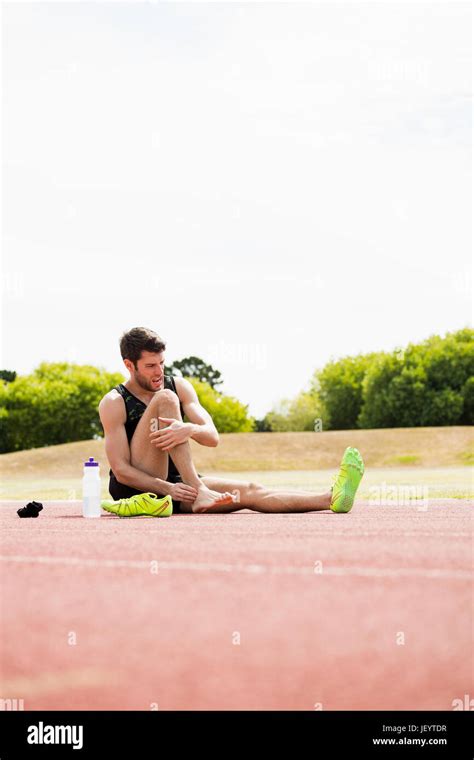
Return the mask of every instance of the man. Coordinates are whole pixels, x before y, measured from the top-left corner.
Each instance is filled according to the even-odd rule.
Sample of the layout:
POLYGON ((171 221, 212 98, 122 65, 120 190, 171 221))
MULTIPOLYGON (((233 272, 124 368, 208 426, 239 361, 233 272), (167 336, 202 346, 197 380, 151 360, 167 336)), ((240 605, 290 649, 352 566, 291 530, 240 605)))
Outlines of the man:
MULTIPOLYGON (((167 516, 171 511, 160 512, 155 505, 160 504, 153 495, 170 495, 173 501, 174 512, 215 513, 229 512, 247 508, 261 512, 301 512, 328 509, 339 512, 349 512, 365 467, 357 449, 349 448, 345 452, 339 473, 331 490, 323 494, 301 491, 284 491, 269 489, 257 483, 199 475, 194 466, 189 442, 190 438, 205 446, 218 446, 219 436, 211 416, 201 405, 192 384, 184 378, 164 375, 164 361, 165 342, 153 331, 139 326, 123 334, 120 341, 121 354, 130 376, 129 380, 108 392, 99 404, 99 412, 105 435, 106 453, 111 467, 109 490, 114 501, 102 501, 103 508, 122 516, 144 514, 167 516)), ((163 499, 164 509, 170 504, 163 499)))

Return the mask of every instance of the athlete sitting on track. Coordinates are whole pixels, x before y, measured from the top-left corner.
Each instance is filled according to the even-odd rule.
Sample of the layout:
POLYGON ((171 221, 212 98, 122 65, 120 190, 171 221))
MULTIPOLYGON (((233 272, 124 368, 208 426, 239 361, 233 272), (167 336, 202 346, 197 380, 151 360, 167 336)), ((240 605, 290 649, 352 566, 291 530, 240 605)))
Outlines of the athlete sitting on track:
POLYGON ((337 512, 348 512, 352 507, 357 489, 364 471, 363 459, 357 449, 349 447, 345 451, 339 471, 330 490, 322 494, 305 491, 291 491, 271 489, 257 483, 198 475, 194 466, 189 442, 190 438, 205 446, 218 446, 219 436, 211 416, 201 405, 192 384, 184 378, 164 375, 165 343, 154 331, 138 326, 124 333, 120 341, 121 355, 130 374, 129 380, 109 391, 99 403, 99 414, 104 429, 106 453, 111 467, 109 489, 112 499, 101 502, 103 509, 122 516, 169 516, 172 512, 217 513, 231 512, 247 508, 261 513, 304 512, 327 509, 337 512), (189 422, 182 421, 185 414, 189 422), (169 495, 160 500, 157 496, 169 495))

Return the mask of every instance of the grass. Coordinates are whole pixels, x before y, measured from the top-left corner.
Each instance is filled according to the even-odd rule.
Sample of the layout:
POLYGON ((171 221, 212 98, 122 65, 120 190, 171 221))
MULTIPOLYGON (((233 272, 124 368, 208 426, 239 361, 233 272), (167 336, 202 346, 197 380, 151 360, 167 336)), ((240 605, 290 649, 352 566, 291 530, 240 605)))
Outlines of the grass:
POLYGON ((469 450, 461 453, 460 457, 464 464, 469 465, 474 465, 474 449, 469 450))
MULTIPOLYGON (((203 447, 191 440, 196 467, 209 471, 239 472, 244 471, 329 469, 338 465, 343 451, 349 445, 359 448, 368 467, 390 467, 402 464, 430 467, 463 466, 473 464, 474 428, 466 426, 452 427, 414 428, 288 433, 241 433, 221 434, 219 447, 215 448, 203 447)), ((100 462, 103 472, 107 466, 104 439, 99 439, 26 450, 0 455, 0 475, 40 473, 57 477, 74 477, 82 467, 82 462, 92 455, 100 462)))
MULTIPOLYGON (((357 495, 362 499, 374 499, 377 493, 389 493, 392 487, 409 489, 412 498, 423 498, 426 492, 430 499, 439 498, 456 498, 463 499, 474 498, 472 478, 467 468, 373 468, 366 470, 357 495)), ((80 500, 82 496, 81 478, 33 478, 28 480, 7 479, 3 481, 0 491, 0 500, 80 500)), ((331 477, 335 470, 301 471, 267 471, 212 472, 213 476, 242 481, 252 480, 272 488, 295 490, 311 490, 317 492, 326 492, 331 482, 331 477)), ((102 472, 102 498, 110 498, 107 488, 108 479, 102 472)), ((203 475, 212 473, 204 471, 203 475)))
MULTIPOLYGON (((337 470, 346 445, 358 446, 364 457, 366 471, 359 492, 360 498, 369 498, 381 484, 410 487, 418 489, 428 488, 430 498, 469 498, 473 495, 471 467, 474 438, 473 429, 468 427, 438 428, 408 428, 376 430, 332 431, 317 433, 277 433, 223 434, 218 448, 202 447, 192 441, 193 457, 199 472, 229 479, 258 481, 270 487, 326 491, 333 475, 337 470)), ((103 496, 107 496, 108 467, 103 440, 90 440, 0 455, 1 499, 81 499, 82 462, 93 455, 101 465, 103 496)))
POLYGON ((400 464, 417 464, 419 461, 419 456, 411 454, 405 454, 407 455, 402 455, 395 457, 395 460, 400 464))

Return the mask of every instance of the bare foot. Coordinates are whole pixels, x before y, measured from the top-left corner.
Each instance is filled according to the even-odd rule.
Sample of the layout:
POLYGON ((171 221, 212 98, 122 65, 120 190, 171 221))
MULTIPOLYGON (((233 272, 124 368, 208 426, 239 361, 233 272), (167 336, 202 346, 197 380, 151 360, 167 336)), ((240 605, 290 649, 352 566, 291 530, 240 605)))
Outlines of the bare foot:
POLYGON ((235 502, 235 497, 229 492, 222 493, 211 490, 204 485, 203 485, 198 488, 198 495, 192 506, 193 512, 203 512, 210 508, 230 504, 235 502))

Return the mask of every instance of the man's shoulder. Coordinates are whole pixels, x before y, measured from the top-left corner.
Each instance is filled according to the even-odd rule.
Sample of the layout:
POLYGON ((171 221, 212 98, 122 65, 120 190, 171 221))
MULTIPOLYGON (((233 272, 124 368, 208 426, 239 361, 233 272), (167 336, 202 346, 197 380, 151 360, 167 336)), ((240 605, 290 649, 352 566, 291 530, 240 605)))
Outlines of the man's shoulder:
POLYGON ((101 403, 104 401, 113 401, 122 398, 122 396, 117 389, 117 387, 114 387, 104 395, 101 401, 101 403))
POLYGON ((191 385, 188 380, 180 376, 176 376, 170 375, 172 376, 168 376, 171 380, 171 385, 174 380, 174 386, 179 397, 185 396, 191 385))
POLYGON ((172 375, 165 375, 165 377, 169 384, 176 387, 177 390, 180 385, 180 382, 184 379, 180 376, 172 375))
POLYGON ((123 398, 116 388, 113 388, 102 398, 99 404, 99 412, 110 414, 123 414, 125 411, 123 398))

